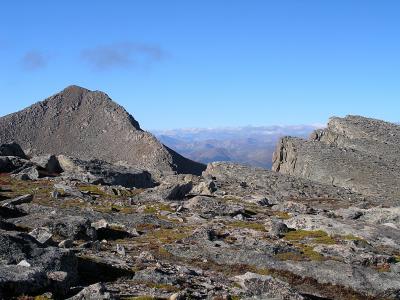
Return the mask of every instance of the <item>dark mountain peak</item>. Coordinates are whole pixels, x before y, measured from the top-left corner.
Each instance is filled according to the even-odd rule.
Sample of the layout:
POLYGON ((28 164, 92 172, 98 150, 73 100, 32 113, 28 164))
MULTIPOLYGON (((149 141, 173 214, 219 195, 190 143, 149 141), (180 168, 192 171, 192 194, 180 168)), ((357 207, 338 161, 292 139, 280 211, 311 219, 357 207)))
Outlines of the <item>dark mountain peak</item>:
POLYGON ((193 173, 200 174, 205 166, 186 159, 163 145, 151 134, 141 130, 138 122, 121 106, 115 102, 105 93, 98 91, 93 91, 74 85, 66 88, 60 92, 19 112, 0 118, 0 143, 18 142, 24 150, 33 155, 50 154, 63 154, 87 160, 96 158, 112 163, 123 162, 129 165, 149 170, 160 171, 176 171, 182 173, 193 173))
POLYGON ((120 106, 116 103, 104 92, 96 90, 92 90, 76 85, 69 85, 62 90, 44 100, 43 102, 49 102, 57 100, 63 100, 66 102, 76 102, 81 100, 87 98, 87 94, 91 96, 91 103, 95 103, 101 101, 106 101, 110 102, 116 106, 120 106))
POLYGON ((139 123, 121 106, 115 102, 105 93, 101 91, 94 91, 75 85, 70 85, 61 91, 48 98, 41 102, 34 104, 30 109, 43 109, 50 112, 53 111, 58 115, 63 112, 77 112, 79 111, 86 112, 88 116, 91 115, 101 117, 99 116, 105 113, 114 115, 114 121, 126 121, 137 130, 141 130, 139 123))
POLYGON ((81 94, 86 92, 90 92, 90 90, 80 86, 76 85, 69 85, 61 91, 61 93, 68 94, 76 94, 80 93, 81 94))
POLYGON ((72 103, 81 102, 81 101, 85 94, 93 92, 88 89, 75 85, 70 85, 65 88, 61 91, 50 97, 44 100, 43 102, 45 105, 52 104, 52 102, 61 102, 72 103))

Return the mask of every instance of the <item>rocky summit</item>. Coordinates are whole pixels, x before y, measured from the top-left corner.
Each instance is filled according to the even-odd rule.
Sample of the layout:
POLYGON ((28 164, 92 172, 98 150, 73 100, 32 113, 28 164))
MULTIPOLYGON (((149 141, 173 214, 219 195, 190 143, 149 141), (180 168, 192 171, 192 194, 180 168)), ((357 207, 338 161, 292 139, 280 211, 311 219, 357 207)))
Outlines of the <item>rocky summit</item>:
POLYGON ((369 196, 374 196, 381 204, 392 203, 397 203, 400 198, 400 164, 398 159, 400 155, 400 126, 377 120, 354 116, 348 116, 344 118, 332 118, 326 129, 314 131, 309 140, 287 137, 282 139, 277 146, 274 156, 273 170, 283 173, 298 176, 319 182, 352 189, 354 191, 369 196))
POLYGON ((205 166, 185 158, 163 145, 151 134, 142 130, 137 121, 120 106, 111 100, 104 92, 92 91, 76 86, 70 86, 60 92, 19 112, 0 118, 0 144, 15 142, 19 144, 28 155, 61 154, 88 160, 96 158, 112 163, 121 163, 148 170, 160 172, 175 171, 179 173, 190 173, 199 175, 205 166))
POLYGON ((285 137, 278 143, 274 157, 274 171, 231 163, 213 162, 200 174, 202 167, 172 152, 139 127, 134 119, 102 93, 71 87, 62 92, 21 112, 1 118, 0 171, 0 299, 68 299, 72 300, 103 299, 147 300, 152 299, 214 299, 347 300, 400 299, 400 224, 398 154, 399 146, 399 126, 361 117, 332 118, 326 129, 314 132, 309 140, 285 137))

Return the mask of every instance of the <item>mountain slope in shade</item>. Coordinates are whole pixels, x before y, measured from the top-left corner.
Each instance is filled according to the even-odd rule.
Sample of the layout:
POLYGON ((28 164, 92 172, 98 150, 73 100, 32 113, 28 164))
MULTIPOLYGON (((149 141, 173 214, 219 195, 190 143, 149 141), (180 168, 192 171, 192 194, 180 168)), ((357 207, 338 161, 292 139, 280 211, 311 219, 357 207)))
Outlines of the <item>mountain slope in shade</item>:
POLYGON ((186 173, 199 174, 206 166, 185 158, 162 144, 151 134, 141 129, 138 122, 120 106, 111 100, 106 93, 98 91, 92 91, 76 86, 71 86, 58 93, 21 111, 0 118, 0 143, 17 142, 29 155, 52 154, 63 154, 84 159, 101 159, 111 163, 122 163, 146 169, 151 171, 164 172, 175 171, 179 173, 186 173))

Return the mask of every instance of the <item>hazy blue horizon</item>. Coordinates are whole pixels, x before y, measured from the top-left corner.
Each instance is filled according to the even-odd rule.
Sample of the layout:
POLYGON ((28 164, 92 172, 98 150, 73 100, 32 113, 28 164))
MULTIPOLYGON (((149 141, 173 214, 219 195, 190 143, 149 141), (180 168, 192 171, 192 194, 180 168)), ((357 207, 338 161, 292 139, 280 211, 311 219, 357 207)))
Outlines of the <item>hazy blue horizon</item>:
POLYGON ((310 1, 226 1, 118 1, 43 1, 30 2, 19 0, 2 4, 0 15, 0 88, 2 92, 0 110, 0 116, 22 109, 55 93, 72 84, 106 92, 112 99, 126 108, 145 129, 157 130, 185 128, 208 128, 310 124, 325 124, 331 116, 360 115, 399 123, 400 101, 400 1, 310 1))

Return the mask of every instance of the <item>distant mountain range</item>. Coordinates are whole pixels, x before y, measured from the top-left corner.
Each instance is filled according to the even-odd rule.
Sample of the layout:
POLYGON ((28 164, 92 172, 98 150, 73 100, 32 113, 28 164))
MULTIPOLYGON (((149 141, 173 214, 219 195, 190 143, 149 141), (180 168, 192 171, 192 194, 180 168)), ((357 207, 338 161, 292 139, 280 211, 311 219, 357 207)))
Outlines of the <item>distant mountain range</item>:
POLYGON ((310 133, 316 129, 324 127, 321 125, 301 125, 297 126, 263 126, 257 127, 251 126, 231 128, 233 127, 221 128, 193 128, 189 129, 157 130, 152 131, 161 142, 170 148, 193 160, 205 163, 220 161, 228 161, 266 168, 271 168, 272 164, 272 154, 279 139, 284 136, 308 137, 310 133))

